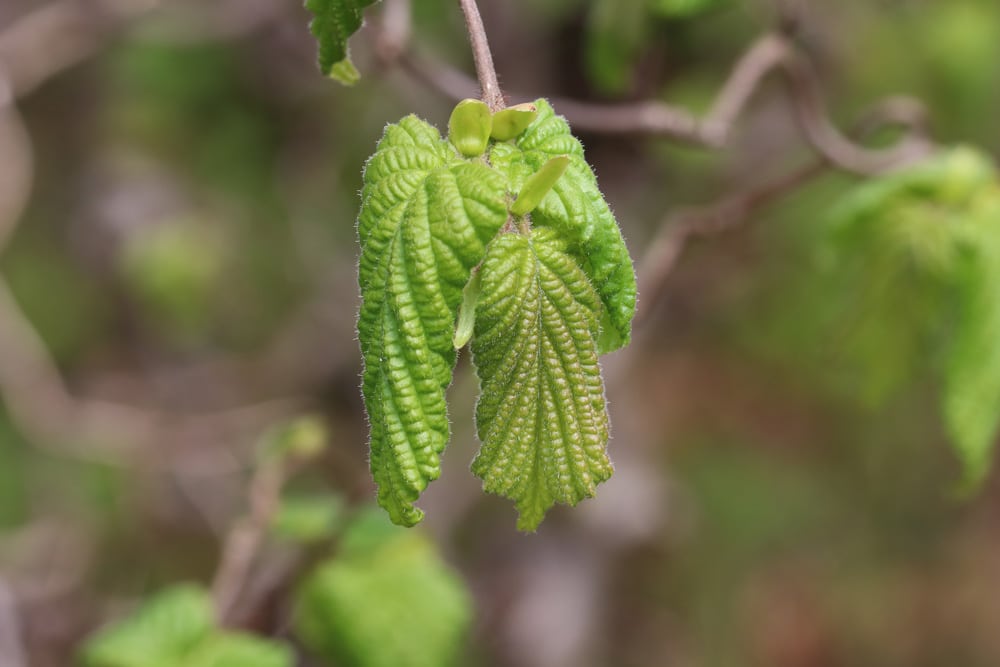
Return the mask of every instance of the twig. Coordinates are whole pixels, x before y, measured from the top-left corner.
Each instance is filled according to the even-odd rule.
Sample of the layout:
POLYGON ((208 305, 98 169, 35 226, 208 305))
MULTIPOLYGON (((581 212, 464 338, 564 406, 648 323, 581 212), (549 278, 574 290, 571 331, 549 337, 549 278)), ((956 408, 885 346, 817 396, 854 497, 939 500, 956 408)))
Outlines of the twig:
POLYGON ((728 197, 705 207, 697 207, 679 211, 669 215, 659 227, 659 231, 640 260, 637 271, 640 281, 639 292, 642 296, 641 305, 636 314, 634 328, 641 328, 659 302, 669 277, 687 243, 694 238, 718 234, 746 222, 752 214, 823 173, 829 168, 829 164, 821 159, 798 167, 787 174, 758 188, 728 197))
MULTIPOLYGON (((826 114, 818 76, 812 66, 782 34, 768 33, 757 39, 737 62, 717 95, 709 112, 702 118, 684 109, 658 101, 647 101, 623 104, 600 104, 553 97, 552 103, 575 129, 605 134, 636 134, 669 137, 676 140, 715 149, 727 147, 733 127, 768 74, 779 70, 806 141, 830 164, 847 172, 865 175, 880 173, 924 156, 932 145, 926 138, 925 125, 909 125, 910 134, 889 148, 868 148, 855 143, 838 130, 826 114)), ((400 64, 414 76, 447 97, 457 99, 469 96, 475 85, 466 75, 448 65, 414 53, 403 53, 400 64)), ((892 98, 898 109, 906 108, 909 116, 922 115, 920 102, 905 98, 892 98)))
POLYGON ((505 101, 499 85, 485 30, 479 10, 475 0, 458 0, 464 14, 483 100, 493 112, 501 110, 505 107, 505 101))
POLYGON ((282 458, 276 457, 260 463, 251 480, 248 493, 249 509, 248 515, 234 524, 223 543, 221 557, 211 588, 219 625, 224 625, 230 620, 246 584, 265 539, 272 520, 280 504, 282 488, 292 472, 282 458))
MULTIPOLYGON (((659 231, 640 260, 637 272, 640 279, 639 292, 643 298, 635 319, 636 329, 641 327, 660 300, 668 278, 687 243, 694 238, 718 234, 744 223, 756 212, 825 172, 832 166, 837 166, 824 157, 804 164, 775 180, 745 192, 736 194, 704 207, 694 207, 672 213, 659 225, 659 231)), ((854 135, 863 138, 885 127, 899 127, 908 131, 912 138, 911 151, 922 145, 924 150, 930 150, 930 143, 921 144, 920 140, 926 127, 926 119, 922 105, 914 104, 911 99, 895 97, 884 100, 864 114, 855 127, 854 135)))
POLYGON ((0 667, 28 667, 27 656, 22 637, 22 631, 17 599, 12 589, 2 577, 0 577, 0 667))

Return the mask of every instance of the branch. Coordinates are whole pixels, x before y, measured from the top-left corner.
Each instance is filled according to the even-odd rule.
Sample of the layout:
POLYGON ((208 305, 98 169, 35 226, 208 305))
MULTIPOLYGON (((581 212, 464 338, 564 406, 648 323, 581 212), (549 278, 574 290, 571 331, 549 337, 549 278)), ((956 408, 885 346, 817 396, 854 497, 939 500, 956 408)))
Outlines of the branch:
MULTIPOLYGON (((768 74, 779 70, 799 125, 806 139, 816 152, 832 165, 847 172, 865 175, 877 174, 925 156, 934 147, 926 137, 926 123, 906 123, 908 134, 896 144, 887 148, 868 148, 854 142, 837 129, 826 113, 819 78, 812 66, 785 37, 777 33, 768 33, 757 39, 737 62, 716 97, 708 113, 702 118, 684 109, 657 101, 646 101, 624 104, 601 104, 554 97, 551 102, 575 129, 604 134, 636 134, 668 137, 686 143, 717 149, 728 147, 733 127, 768 74)), ((461 72, 444 63, 410 52, 402 52, 399 63, 415 77, 443 95, 456 100, 469 96, 476 84, 461 72)), ((891 98, 899 110, 906 106, 906 114, 911 118, 925 115, 919 102, 908 98, 891 98)))
POLYGON ((280 505, 282 490, 292 472, 281 457, 276 457, 260 464, 251 480, 248 494, 249 514, 237 522, 229 532, 223 544, 220 560, 211 588, 219 625, 225 625, 230 622, 263 544, 274 516, 280 505))
POLYGON ((505 107, 505 101, 499 85, 482 19, 475 0, 458 0, 464 14, 483 100, 493 112, 501 110, 505 107))
MULTIPOLYGON (((828 159, 822 158, 804 164, 775 180, 753 189, 730 196, 704 207, 693 207, 670 214, 663 222, 638 264, 639 292, 643 297, 644 308, 640 308, 635 317, 635 327, 639 328, 645 323, 662 296, 666 283, 687 243, 693 239, 721 233, 745 223, 753 214, 827 171, 833 165, 828 159)), ((922 105, 913 103, 909 98, 887 98, 864 114, 856 126, 856 135, 863 138, 887 127, 900 127, 919 137, 926 126, 926 119, 922 105)))

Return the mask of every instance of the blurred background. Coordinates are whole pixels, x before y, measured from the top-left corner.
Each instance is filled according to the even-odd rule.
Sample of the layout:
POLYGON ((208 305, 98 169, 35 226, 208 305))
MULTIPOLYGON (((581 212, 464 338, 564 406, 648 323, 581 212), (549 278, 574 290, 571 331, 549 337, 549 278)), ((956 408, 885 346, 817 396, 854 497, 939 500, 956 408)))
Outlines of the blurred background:
MULTIPOLYGON (((328 434, 326 451, 288 482, 291 490, 361 509, 372 502, 354 323, 357 306, 355 222, 363 165, 386 124, 411 111, 444 128, 452 103, 397 56, 409 26, 412 52, 473 72, 463 18, 452 0, 414 0, 410 16, 399 2, 375 5, 351 49, 363 80, 347 89, 319 75, 305 9, 279 0, 3 0, 0 9, 0 653, 2 666, 64 667, 96 628, 125 614, 150 593, 180 581, 212 582, 229 529, 247 510, 248 487, 269 429, 303 414, 319 415, 328 434)), ((860 358, 830 324, 828 305, 844 298, 844 284, 822 277, 815 256, 828 210, 864 178, 826 168, 781 194, 724 233, 688 243, 656 295, 639 294, 644 318, 632 347, 604 359, 616 475, 576 509, 555 508, 535 535, 518 534, 511 503, 485 494, 467 468, 477 448, 472 419, 477 384, 463 352, 449 399, 453 431, 442 477, 424 494, 421 532, 459 576, 473 599, 474 619, 456 664, 511 666, 995 667, 1000 664, 1000 481, 995 472, 969 500, 954 496, 961 469, 942 431, 936 374, 918 364, 902 375, 894 364, 909 350, 905 318, 883 318, 860 358)), ((772 3, 731 0, 512 0, 480 3, 502 85, 513 103, 543 96, 605 102, 659 99, 702 113, 745 48, 780 19, 772 3)), ((1000 4, 993 0, 848 0, 799 6, 795 41, 817 69, 832 122, 848 128, 878 99, 902 93, 923 100, 934 140, 1000 152, 1000 4)), ((780 81, 768 79, 753 98, 725 147, 717 151, 658 136, 578 132, 637 262, 660 231, 683 212, 759 188, 815 159, 796 125, 780 81)), ((265 544, 236 625, 269 637, 288 635, 288 595, 316 548, 265 544)))

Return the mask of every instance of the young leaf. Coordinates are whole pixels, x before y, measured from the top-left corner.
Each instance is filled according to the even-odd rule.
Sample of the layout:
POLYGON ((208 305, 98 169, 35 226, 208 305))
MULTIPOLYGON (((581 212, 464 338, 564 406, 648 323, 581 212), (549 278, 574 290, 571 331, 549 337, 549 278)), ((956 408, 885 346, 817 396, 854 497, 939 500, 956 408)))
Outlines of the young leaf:
POLYGON ((346 85, 351 85, 357 82, 360 76, 348 56, 347 40, 362 26, 363 10, 377 0, 306 0, 305 7, 315 16, 310 23, 310 31, 317 38, 319 49, 319 65, 324 74, 346 85))
POLYGON ((596 341, 602 305, 598 296, 553 229, 538 228, 529 237, 512 233, 501 236, 491 244, 481 267, 482 292, 477 308, 472 350, 482 392, 477 408, 477 431, 483 447, 473 463, 473 471, 484 480, 485 490, 515 499, 519 513, 518 529, 530 531, 535 529, 555 501, 572 505, 594 495, 596 485, 610 477, 613 469, 606 453, 608 423, 596 341))
POLYGON ((567 156, 569 160, 566 170, 532 213, 532 225, 551 227, 570 242, 568 250, 585 272, 604 304, 604 313, 598 345, 599 352, 603 354, 623 347, 629 343, 636 301, 636 284, 631 260, 617 223, 597 185, 595 176, 584 158, 582 146, 572 134, 566 120, 556 114, 545 99, 534 102, 539 114, 536 119, 512 144, 500 143, 493 145, 490 156, 491 163, 509 178, 512 191, 519 192, 529 178, 554 157, 567 156))
POLYGON ((168 589, 150 598, 135 614, 118 624, 100 632, 86 644, 83 650, 83 663, 88 667, 161 667, 186 664, 185 657, 198 644, 206 638, 213 629, 214 621, 212 604, 207 592, 198 587, 185 585, 168 589))
POLYGON ((570 161, 570 157, 564 155, 551 158, 537 171, 525 181, 515 201, 511 206, 511 212, 514 216, 521 217, 533 211, 541 201, 552 189, 555 184, 565 171, 570 161))
POLYGON ((1000 421, 1000 189, 991 192, 989 204, 968 222, 970 243, 964 256, 957 283, 958 314, 947 360, 943 400, 945 423, 965 469, 964 488, 973 490, 982 482, 989 470, 1000 421))
POLYGON ((429 482, 440 475, 440 456, 450 435, 444 393, 450 383, 456 356, 453 344, 456 312, 472 270, 482 259, 486 245, 506 220, 506 183, 502 175, 483 163, 463 161, 433 127, 411 115, 388 128, 365 169, 362 207, 357 225, 362 250, 358 275, 363 300, 357 328, 365 365, 362 385, 371 431, 371 469, 378 487, 378 500, 396 524, 415 525, 424 514, 412 505, 429 482))
POLYGON ((431 543, 417 531, 405 531, 390 525, 383 515, 367 513, 348 530, 340 554, 322 565, 306 580, 297 593, 294 623, 297 634, 310 649, 335 664, 356 667, 446 667, 454 664, 471 620, 472 608, 469 596, 461 581, 443 562, 431 543))
POLYGON ((497 141, 507 141, 513 139, 522 133, 537 117, 537 107, 532 103, 522 103, 499 111, 493 115, 491 137, 497 141))

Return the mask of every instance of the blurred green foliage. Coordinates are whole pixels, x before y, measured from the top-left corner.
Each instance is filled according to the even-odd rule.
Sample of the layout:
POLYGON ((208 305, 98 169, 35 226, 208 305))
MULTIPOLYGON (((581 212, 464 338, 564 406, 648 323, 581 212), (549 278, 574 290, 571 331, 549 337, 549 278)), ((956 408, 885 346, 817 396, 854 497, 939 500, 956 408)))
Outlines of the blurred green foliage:
POLYGON ((355 519, 344 534, 337 555, 319 567, 302 585, 298 593, 295 626, 302 639, 314 651, 344 667, 423 667, 456 665, 472 618, 471 602, 463 583, 442 561, 432 545, 420 532, 393 526, 381 510, 371 510, 355 519))
POLYGON ((149 598, 137 612, 119 624, 106 629, 90 640, 83 650, 83 663, 88 667, 290 667, 293 663, 291 651, 281 643, 265 640, 248 635, 218 631, 214 627, 212 602, 206 591, 194 585, 183 585, 164 590, 149 598))

